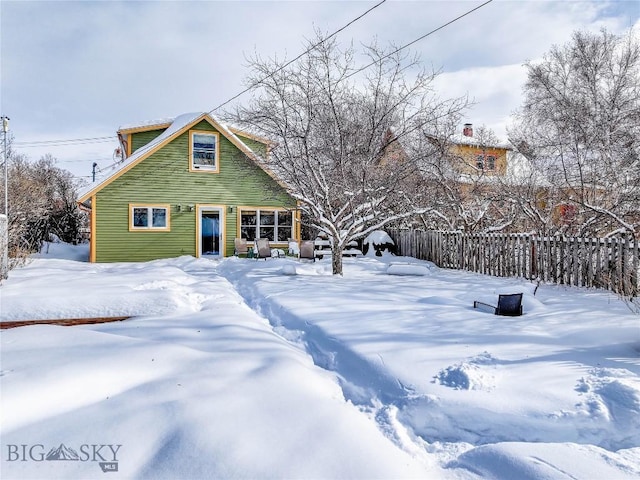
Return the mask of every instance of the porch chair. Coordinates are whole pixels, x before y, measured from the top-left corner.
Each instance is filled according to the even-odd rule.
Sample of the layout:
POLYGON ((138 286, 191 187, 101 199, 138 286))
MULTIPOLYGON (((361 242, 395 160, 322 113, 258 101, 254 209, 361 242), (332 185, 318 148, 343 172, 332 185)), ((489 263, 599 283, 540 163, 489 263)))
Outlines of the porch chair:
POLYGON ((315 242, 312 240, 305 240, 300 243, 299 259, 310 259, 315 262, 315 242))
POLYGON ((517 294, 500 294, 498 300, 498 305, 494 306, 480 301, 474 301, 474 309, 483 306, 493 309, 494 315, 513 316, 519 316, 523 314, 522 301, 523 293, 519 293, 517 294))
POLYGON ((259 238, 255 240, 256 250, 256 259, 265 258, 263 259, 271 258, 271 250, 268 238, 259 238))
POLYGON ((243 255, 247 256, 248 254, 248 250, 247 239, 243 238, 235 238, 234 241, 235 248, 234 255, 236 256, 243 255))

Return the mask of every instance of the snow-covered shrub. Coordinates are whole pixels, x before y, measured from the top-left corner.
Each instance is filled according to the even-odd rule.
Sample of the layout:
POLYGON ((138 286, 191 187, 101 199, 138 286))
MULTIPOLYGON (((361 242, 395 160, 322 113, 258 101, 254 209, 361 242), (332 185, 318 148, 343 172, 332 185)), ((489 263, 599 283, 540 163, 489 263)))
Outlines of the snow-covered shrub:
POLYGON ((393 240, 385 231, 378 230, 369 234, 363 241, 363 254, 371 256, 382 256, 383 252, 387 252, 395 254, 395 244, 393 240))

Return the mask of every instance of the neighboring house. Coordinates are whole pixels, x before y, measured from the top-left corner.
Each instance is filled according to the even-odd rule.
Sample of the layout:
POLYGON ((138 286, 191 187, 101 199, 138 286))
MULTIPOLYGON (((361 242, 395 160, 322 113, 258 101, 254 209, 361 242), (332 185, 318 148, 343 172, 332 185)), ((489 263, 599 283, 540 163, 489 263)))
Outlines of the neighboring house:
POLYGON ((472 124, 466 123, 461 133, 445 136, 430 133, 426 134, 427 138, 441 155, 441 165, 438 170, 441 176, 440 180, 458 185, 461 196, 460 200, 473 199, 479 195, 488 194, 501 183, 511 183, 523 174, 524 170, 516 166, 512 147, 508 144, 500 142, 493 134, 482 128, 475 135, 472 124))
POLYGON ((462 136, 459 134, 453 136, 451 140, 451 154, 457 161, 454 167, 460 173, 464 175, 479 176, 505 176, 507 173, 507 162, 508 152, 512 150, 510 146, 501 143, 494 139, 485 138, 474 136, 473 125, 468 123, 464 125, 462 136))
POLYGON ((107 177, 89 186, 80 193, 78 202, 90 211, 91 225, 90 262, 142 261, 186 255, 199 257, 219 258, 234 255, 234 237, 243 237, 251 241, 259 237, 267 238, 276 246, 286 247, 289 238, 300 238, 295 200, 288 194, 286 189, 265 166, 269 146, 268 141, 226 126, 209 113, 191 113, 168 120, 121 128, 118 133, 124 158, 107 177))
POLYGON ((432 133, 426 133, 428 139, 441 154, 450 168, 447 178, 457 182, 465 189, 472 188, 476 190, 482 185, 489 187, 499 181, 511 182, 527 174, 520 164, 524 163, 514 156, 514 150, 509 144, 500 142, 494 135, 481 128, 479 132, 474 133, 472 124, 466 123, 461 133, 445 136, 432 133))

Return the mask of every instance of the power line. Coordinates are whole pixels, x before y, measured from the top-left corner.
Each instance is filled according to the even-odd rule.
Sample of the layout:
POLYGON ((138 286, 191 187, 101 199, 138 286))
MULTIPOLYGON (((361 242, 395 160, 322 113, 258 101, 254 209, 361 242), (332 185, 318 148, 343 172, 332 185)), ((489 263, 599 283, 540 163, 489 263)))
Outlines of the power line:
POLYGON ((440 26, 433 30, 410 42, 402 46, 382 57, 364 66, 345 76, 344 78, 348 78, 354 75, 391 56, 412 45, 437 32, 452 24, 470 14, 492 2, 494 0, 488 0, 482 4, 477 6, 461 15, 440 26))
MULTIPOLYGON (((263 81, 271 77, 314 49, 343 30, 356 21, 363 17, 386 1, 387 0, 383 0, 353 20, 329 36, 317 43, 313 45, 292 60, 280 67, 270 74, 262 78, 233 97, 224 102, 207 113, 212 113, 227 104, 244 94, 263 81)), ((412 45, 437 32, 465 17, 485 6, 494 0, 488 0, 483 3, 458 16, 433 30, 404 45, 389 53, 381 58, 366 65, 343 77, 348 78, 368 68, 382 60, 412 45)))
MULTIPOLYGON (((208 112, 212 113, 251 90, 256 85, 278 73, 322 44, 347 28, 387 1, 382 0, 325 38, 313 45, 293 59, 266 76, 208 112)), ((112 136, 107 136, 103 137, 95 137, 72 139, 66 139, 48 140, 28 142, 13 142, 13 146, 24 148, 46 147, 69 146, 111 142, 117 140, 112 136)), ((416 43, 478 10, 483 7, 492 2, 494 0, 489 0, 414 40, 398 48, 379 59, 372 62, 356 70, 345 77, 348 78, 360 72, 386 58, 416 43)))
POLYGON ((107 142, 116 140, 115 136, 106 136, 104 137, 96 137, 72 139, 64 139, 50 140, 36 141, 28 142, 30 141, 13 142, 13 146, 24 148, 41 147, 50 146, 48 147, 63 146, 68 146, 107 142))
POLYGON ((377 8, 387 1, 383 0, 378 3, 331 34, 317 43, 313 45, 293 59, 271 73, 245 89, 236 95, 209 111, 208 113, 212 113, 239 97, 250 91, 254 87, 282 70, 296 61, 339 33, 377 8))
MULTIPOLYGON (((315 48, 336 35, 387 1, 385 0, 381 0, 381 1, 367 10, 363 13, 346 24, 334 32, 332 34, 313 45, 293 59, 275 71, 266 76, 259 81, 261 82, 274 75, 311 51, 315 48)), ((252 89, 256 85, 252 85, 236 95, 208 112, 210 114, 252 89)), ((138 149, 135 153, 142 153, 149 148, 149 144, 147 144, 138 149)), ((109 166, 99 170, 100 172, 113 165, 109 166)))
MULTIPOLYGON (((24 148, 42 147, 47 146, 51 147, 60 146, 68 146, 107 142, 115 140, 115 137, 94 137, 90 138, 66 139, 36 141, 30 142, 26 141, 18 142, 13 142, 13 146, 24 148)), ((313 45, 296 57, 284 65, 274 72, 259 81, 263 81, 285 68, 328 40, 347 28, 354 23, 362 18, 387 1, 382 0, 367 10, 363 13, 346 24, 319 42, 313 45)), ((251 90, 254 86, 250 86, 233 97, 209 111, 208 113, 212 113, 232 101, 251 90)))
POLYGON ((109 157, 105 157, 93 158, 95 157, 79 159, 68 160, 64 160, 56 159, 58 164, 59 163, 78 163, 83 162, 104 161, 111 161, 113 160, 113 156, 109 157))

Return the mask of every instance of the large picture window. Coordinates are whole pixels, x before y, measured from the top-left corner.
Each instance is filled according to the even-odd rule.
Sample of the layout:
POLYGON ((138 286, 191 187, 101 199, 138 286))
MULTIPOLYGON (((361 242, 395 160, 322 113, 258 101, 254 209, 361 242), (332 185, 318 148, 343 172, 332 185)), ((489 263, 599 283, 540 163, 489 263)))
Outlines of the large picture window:
POLYGON ((269 241, 277 243, 286 243, 289 238, 293 238, 293 212, 284 210, 264 209, 240 210, 240 229, 241 237, 245 238, 249 241, 253 241, 257 238, 267 238, 269 241))
POLYGON ((137 230, 169 230, 169 213, 170 209, 168 205, 130 205, 130 224, 129 229, 134 231, 137 230))
POLYGON ((211 133, 196 131, 190 131, 190 171, 197 171, 217 172, 219 168, 219 162, 218 155, 219 147, 218 142, 219 138, 217 133, 211 133))

